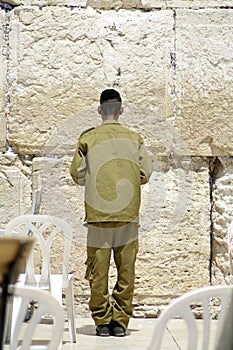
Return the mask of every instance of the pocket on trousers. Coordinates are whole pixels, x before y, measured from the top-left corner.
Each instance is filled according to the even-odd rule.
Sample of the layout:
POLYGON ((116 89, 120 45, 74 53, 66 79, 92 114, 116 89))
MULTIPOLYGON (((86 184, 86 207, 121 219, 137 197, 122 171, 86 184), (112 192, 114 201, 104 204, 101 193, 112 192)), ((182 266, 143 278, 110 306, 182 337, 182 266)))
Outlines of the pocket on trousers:
POLYGON ((93 279, 93 269, 94 261, 94 257, 88 257, 85 263, 87 266, 85 275, 85 279, 89 280, 87 281, 92 281, 93 279))

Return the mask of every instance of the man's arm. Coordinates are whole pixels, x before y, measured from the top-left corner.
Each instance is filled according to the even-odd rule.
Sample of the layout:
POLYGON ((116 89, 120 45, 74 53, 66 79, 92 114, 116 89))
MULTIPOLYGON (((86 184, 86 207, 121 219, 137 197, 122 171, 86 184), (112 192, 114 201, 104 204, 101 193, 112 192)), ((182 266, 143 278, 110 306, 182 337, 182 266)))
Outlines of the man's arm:
POLYGON ((140 175, 141 185, 145 184, 148 182, 151 175, 153 171, 154 166, 152 161, 148 154, 147 155, 146 149, 143 142, 140 144, 139 151, 139 157, 140 175))
POLYGON ((79 142, 73 158, 70 168, 70 173, 73 180, 73 181, 79 185, 83 186, 85 185, 86 171, 87 167, 86 166, 86 161, 85 156, 81 148, 81 146, 79 142))

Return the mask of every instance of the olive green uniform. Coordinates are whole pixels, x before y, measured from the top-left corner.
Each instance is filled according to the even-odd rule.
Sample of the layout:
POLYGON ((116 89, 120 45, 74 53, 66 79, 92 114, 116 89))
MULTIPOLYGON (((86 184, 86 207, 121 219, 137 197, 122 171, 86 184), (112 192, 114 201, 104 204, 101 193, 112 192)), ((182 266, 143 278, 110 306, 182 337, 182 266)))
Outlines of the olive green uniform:
POLYGON ((85 185, 85 209, 86 215, 85 220, 88 224, 87 251, 87 265, 86 278, 90 281, 91 295, 89 304, 93 319, 97 325, 107 324, 112 320, 116 321, 126 329, 132 312, 132 304, 135 274, 135 262, 138 249, 138 219, 141 196, 140 185, 147 183, 153 169, 152 163, 146 152, 143 141, 140 135, 126 128, 116 121, 103 121, 100 126, 87 131, 80 136, 77 147, 70 169, 71 176, 78 185, 85 185), (117 280, 110 299, 108 288, 108 276, 111 253, 112 251, 118 274, 117 280))

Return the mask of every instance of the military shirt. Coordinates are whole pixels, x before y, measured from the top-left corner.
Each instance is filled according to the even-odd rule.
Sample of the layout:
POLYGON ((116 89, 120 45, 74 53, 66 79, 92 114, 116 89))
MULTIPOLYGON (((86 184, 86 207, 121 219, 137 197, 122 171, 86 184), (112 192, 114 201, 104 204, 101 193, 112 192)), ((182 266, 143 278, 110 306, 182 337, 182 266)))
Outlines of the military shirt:
POLYGON ((89 130, 81 135, 70 167, 70 172, 74 182, 80 185, 85 185, 85 222, 107 222, 112 221, 129 222, 138 221, 139 212, 141 197, 141 192, 140 185, 147 183, 153 170, 153 165, 151 160, 146 151, 142 137, 137 133, 123 126, 117 121, 107 120, 97 127, 89 130))

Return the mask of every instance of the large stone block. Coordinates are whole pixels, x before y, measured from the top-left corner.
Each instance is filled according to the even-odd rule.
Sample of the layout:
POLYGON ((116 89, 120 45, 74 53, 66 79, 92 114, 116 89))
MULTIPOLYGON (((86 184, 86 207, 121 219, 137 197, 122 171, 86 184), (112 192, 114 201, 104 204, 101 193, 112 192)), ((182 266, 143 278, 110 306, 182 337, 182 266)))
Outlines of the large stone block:
POLYGON ((1 197, 0 206, 0 212, 1 222, 2 228, 12 219, 17 216, 31 213, 31 181, 30 177, 31 173, 31 168, 30 164, 23 162, 15 155, 0 155, 0 199, 1 197))
POLYGON ((6 106, 6 73, 7 69, 6 58, 6 52, 5 35, 6 25, 5 16, 5 12, 1 10, 0 11, 0 152, 5 150, 6 140, 6 122, 5 118, 6 106))
POLYGON ((151 203, 144 213, 142 202, 140 249, 137 264, 137 270, 135 300, 135 314, 141 316, 155 316, 161 307, 175 297, 180 295, 189 290, 203 286, 209 285, 210 277, 209 269, 210 253, 210 227, 209 204, 209 169, 208 162, 200 158, 192 159, 192 163, 189 169, 169 164, 162 175, 155 171, 148 188, 149 196, 146 200, 151 199, 151 203))
POLYGON ((213 199, 212 218, 213 223, 212 230, 212 280, 212 284, 222 284, 230 282, 230 268, 228 252, 228 236, 227 232, 229 224, 233 221, 233 216, 233 157, 221 157, 216 159, 213 165, 213 186, 212 201, 213 199))
MULTIPOLYGON (((9 142, 16 152, 38 154, 70 154, 75 150, 77 136, 85 129, 96 124, 100 121, 96 111, 100 93, 105 87, 114 86, 122 92, 125 109, 122 121, 141 132, 149 139, 152 135, 154 139, 159 126, 172 116, 173 106, 170 91, 172 87, 170 54, 173 50, 174 29, 173 11, 146 12, 121 10, 117 11, 102 11, 89 8, 83 9, 51 6, 46 8, 15 8, 11 20, 10 55, 11 105, 11 115, 9 121, 9 142)), ((166 139, 166 131, 162 130, 162 133, 166 139)))
POLYGON ((232 133, 233 123, 233 97, 232 93, 233 75, 233 42, 229 39, 233 33, 233 10, 201 10, 197 11, 187 10, 178 10, 176 14, 176 55, 173 66, 174 72, 174 78, 176 86, 176 112, 175 127, 178 128, 181 137, 192 155, 208 156, 215 155, 219 156, 232 155, 233 151, 232 141, 233 141, 232 133))

